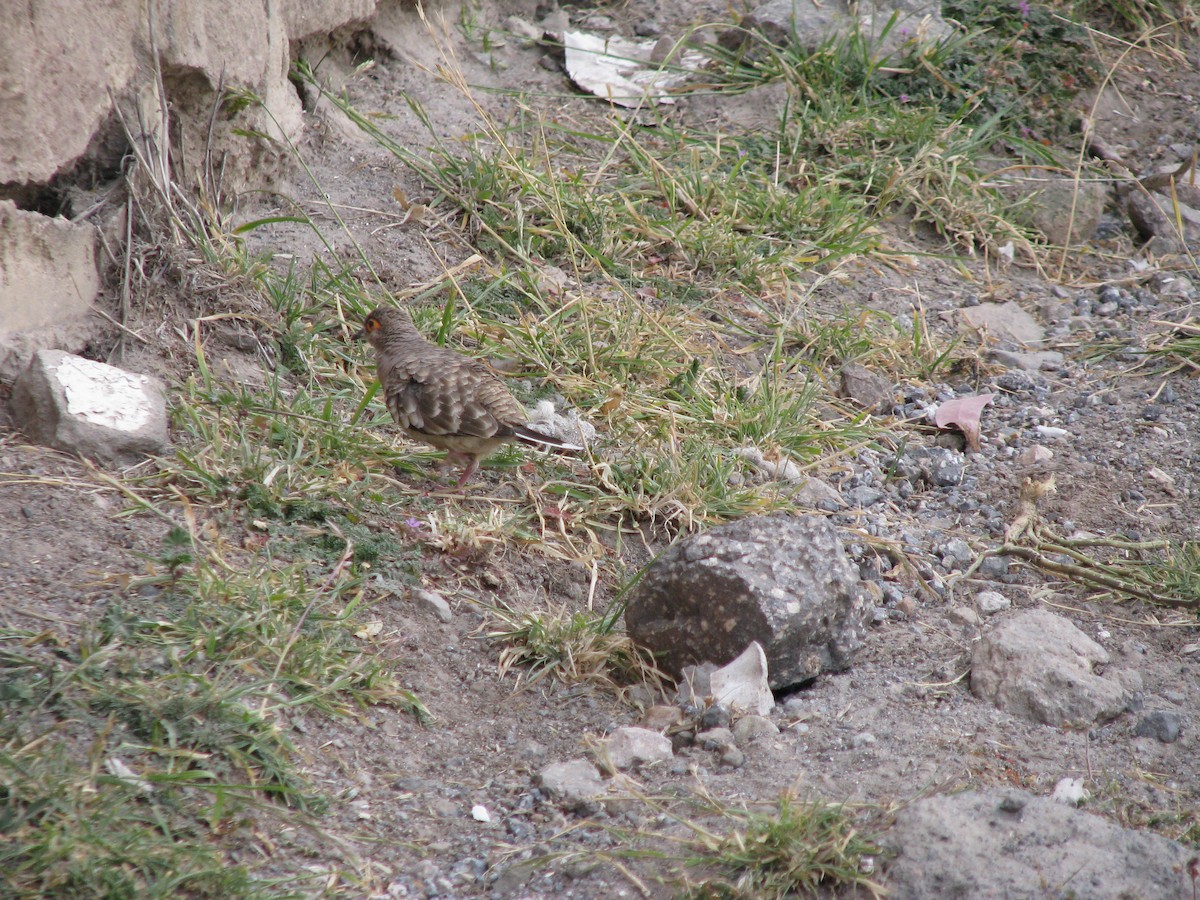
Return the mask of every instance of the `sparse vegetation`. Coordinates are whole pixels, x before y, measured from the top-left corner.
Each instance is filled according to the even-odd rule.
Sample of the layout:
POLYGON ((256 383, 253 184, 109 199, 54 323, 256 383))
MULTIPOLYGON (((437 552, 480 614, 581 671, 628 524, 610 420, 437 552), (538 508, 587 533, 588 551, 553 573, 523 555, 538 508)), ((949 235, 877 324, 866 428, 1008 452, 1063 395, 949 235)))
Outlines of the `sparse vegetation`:
POLYGON ((485 625, 485 637, 500 644, 499 671, 502 677, 518 666, 524 671, 524 680, 530 685, 549 675, 567 683, 593 682, 619 688, 634 683, 647 683, 660 690, 668 679, 654 664, 653 656, 617 628, 624 606, 616 604, 604 614, 587 611, 574 611, 564 608, 548 611, 519 612, 501 604, 488 607, 489 624, 485 625))
POLYGON ((883 887, 871 877, 879 849, 861 834, 852 813, 842 806, 819 800, 805 801, 784 794, 779 800, 775 814, 752 813, 729 816, 739 823, 726 837, 708 847, 705 855, 693 860, 693 867, 716 868, 723 874, 703 878, 689 889, 687 895, 697 900, 715 898, 780 898, 819 895, 819 891, 837 888, 857 889, 872 897, 886 896, 883 887))

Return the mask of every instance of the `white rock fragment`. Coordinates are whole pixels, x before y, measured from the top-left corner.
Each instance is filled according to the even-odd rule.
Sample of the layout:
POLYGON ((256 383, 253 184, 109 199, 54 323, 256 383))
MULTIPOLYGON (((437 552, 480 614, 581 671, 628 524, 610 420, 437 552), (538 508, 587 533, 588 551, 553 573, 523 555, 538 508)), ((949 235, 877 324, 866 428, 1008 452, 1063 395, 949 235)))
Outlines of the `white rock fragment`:
POLYGON ((992 615, 1010 607, 1012 601, 997 591, 986 590, 978 592, 975 596, 975 603, 980 613, 984 615, 992 615))
POLYGON ((1039 425, 1034 427, 1034 431, 1039 437, 1050 440, 1066 438, 1070 436, 1070 432, 1066 429, 1060 427, 1043 425, 1039 425))
POLYGON ((164 452, 168 443, 165 395, 161 383, 156 379, 55 350, 39 350, 14 385, 12 405, 18 425, 34 441, 65 451, 96 458, 107 463, 128 464, 139 462, 144 455, 164 452))
POLYGON ((1058 781, 1051 795, 1051 799, 1057 802, 1072 806, 1078 806, 1087 800, 1090 795, 1083 785, 1083 779, 1079 778, 1064 777, 1058 781))
POLYGON ((471 813, 473 820, 484 823, 488 823, 492 820, 489 812, 485 806, 481 804, 477 804, 472 807, 471 813))
POLYGON ((752 641, 744 652, 729 664, 713 672, 710 677, 710 689, 717 703, 731 710, 745 714, 767 715, 775 705, 768 679, 768 663, 762 646, 756 641, 752 641))
POLYGON ((1048 462, 1055 456, 1054 452, 1049 448, 1039 445, 1033 445, 1023 451, 1020 455, 1018 460, 1022 465, 1029 466, 1036 465, 1048 462))

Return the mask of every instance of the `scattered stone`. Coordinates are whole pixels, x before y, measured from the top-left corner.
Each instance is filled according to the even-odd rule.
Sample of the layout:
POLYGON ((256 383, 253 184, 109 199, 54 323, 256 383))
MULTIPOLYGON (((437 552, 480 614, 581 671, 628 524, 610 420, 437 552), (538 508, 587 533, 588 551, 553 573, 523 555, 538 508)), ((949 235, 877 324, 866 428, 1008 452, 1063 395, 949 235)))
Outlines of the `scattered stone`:
POLYGON ((729 709, 719 703, 708 707, 704 712, 701 718, 701 728, 708 729, 722 727, 729 727, 732 721, 729 709))
POLYGON ((147 454, 163 453, 168 444, 165 394, 161 382, 149 376, 130 373, 111 366, 55 350, 39 350, 13 387, 12 408, 19 427, 34 441, 65 451, 119 465, 139 463, 147 454))
POLYGON ((603 796, 606 791, 604 782, 597 768, 586 759, 579 758, 573 760, 547 765, 538 774, 538 781, 543 790, 554 800, 567 808, 587 815, 595 810, 597 799, 603 796))
POLYGON ((695 744, 706 750, 723 750, 729 747, 735 746, 736 742, 733 732, 727 728, 713 728, 698 733, 695 738, 695 744))
POLYGON ((671 759, 673 755, 671 741, 658 732, 643 728, 626 726, 617 729, 605 740, 604 745, 607 760, 616 770, 629 770, 648 764, 663 762, 671 759))
POLYGON ((729 746, 722 751, 719 761, 721 765, 731 768, 740 768, 744 766, 745 760, 744 752, 735 746, 729 746))
POLYGON ((1042 609, 1034 609, 1014 615, 983 635, 974 650, 972 660, 971 689, 974 694, 1015 715, 1052 726, 1086 725, 1113 718, 1124 711, 1128 699, 1126 689, 1114 678, 1103 678, 1093 674, 1093 667, 1109 662, 1107 651, 1064 618, 1042 609))
POLYGON ((412 593, 413 598, 435 614, 438 619, 444 623, 449 623, 452 619, 452 612, 450 606, 443 596, 435 592, 419 588, 415 588, 412 593))
POLYGON ((961 483, 964 473, 964 458, 960 451, 937 447, 927 448, 919 447, 905 451, 896 464, 896 474, 916 487, 927 484, 939 487, 952 487, 961 483))
POLYGON ((980 613, 986 616, 993 615, 1011 606, 1011 600, 996 591, 986 590, 978 592, 975 596, 975 603, 980 613))
POLYGON ((659 732, 664 732, 682 721, 682 715, 680 710, 677 706, 655 705, 646 710, 640 724, 641 728, 659 732))
POLYGON ((779 727, 769 719, 758 715, 748 715, 739 720, 733 727, 732 731, 737 744, 742 745, 749 743, 765 735, 779 735, 779 727))
POLYGON ((1014 351, 996 348, 989 351, 989 357, 994 361, 1011 369, 1018 369, 1024 371, 1031 371, 1054 370, 1062 368, 1065 362, 1065 357, 1059 351, 1014 351))
POLYGON ((892 409, 894 389, 892 383, 880 375, 863 366, 851 363, 842 369, 838 396, 850 400, 863 409, 876 414, 884 414, 892 409))
POLYGON ((760 642, 768 661, 770 686, 777 689, 811 680, 824 671, 845 670, 862 643, 868 612, 858 577, 833 527, 822 517, 777 515, 740 520, 716 527, 674 545, 651 566, 630 599, 625 615, 629 635, 653 652, 667 670, 678 674, 686 664, 704 661, 725 662, 742 653, 752 641, 760 642))
POLYGON ((885 850, 894 855, 885 874, 891 900, 924 900, 935 897, 1086 897, 1090 900, 1115 900, 1132 897, 1191 897, 1191 884, 1185 868, 1193 852, 1180 844, 1149 832, 1123 829, 1099 817, 1053 801, 1009 789, 938 796, 920 800, 898 811, 895 824, 882 838, 885 850))
POLYGON ((955 607, 950 610, 947 615, 951 621, 964 626, 973 627, 980 626, 981 620, 975 610, 965 607, 955 607))
MULTIPOLYGON (((737 712, 765 715, 774 707, 774 698, 769 684, 767 659, 761 645, 756 641, 752 641, 745 651, 729 664, 710 674, 710 689, 719 706, 712 709, 726 707, 737 712)), ((727 712, 725 722, 711 724, 716 725, 729 725, 727 712)), ((704 725, 710 727, 707 710, 704 725)))
POLYGON ((990 303, 959 309, 958 313, 964 325, 975 331, 981 332, 993 339, 1012 341, 1019 345, 1035 346, 1043 342, 1045 338, 1044 331, 1034 318, 1023 310, 1014 300, 999 304, 990 303))
POLYGON ((481 804, 477 804, 472 807, 471 813, 474 820, 483 823, 491 823, 491 817, 487 808, 481 804))
POLYGON ((1134 734, 1138 737, 1152 737, 1163 743, 1173 743, 1179 739, 1181 732, 1181 720, 1178 714, 1170 711, 1153 711, 1142 717, 1135 727, 1134 734))

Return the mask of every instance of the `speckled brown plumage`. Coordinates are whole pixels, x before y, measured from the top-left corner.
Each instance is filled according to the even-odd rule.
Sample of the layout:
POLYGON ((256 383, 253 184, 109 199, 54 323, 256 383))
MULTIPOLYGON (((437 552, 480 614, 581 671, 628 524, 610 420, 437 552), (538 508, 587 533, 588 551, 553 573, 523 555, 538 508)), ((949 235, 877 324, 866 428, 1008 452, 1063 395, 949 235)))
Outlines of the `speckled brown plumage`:
POLYGON ((415 327, 407 310, 381 306, 368 315, 358 336, 367 340, 375 348, 378 373, 387 407, 395 420, 411 438, 448 451, 447 460, 466 464, 457 485, 461 488, 477 469, 480 461, 505 442, 513 440, 570 450, 581 449, 527 427, 527 414, 497 375, 477 360, 427 341, 415 327))

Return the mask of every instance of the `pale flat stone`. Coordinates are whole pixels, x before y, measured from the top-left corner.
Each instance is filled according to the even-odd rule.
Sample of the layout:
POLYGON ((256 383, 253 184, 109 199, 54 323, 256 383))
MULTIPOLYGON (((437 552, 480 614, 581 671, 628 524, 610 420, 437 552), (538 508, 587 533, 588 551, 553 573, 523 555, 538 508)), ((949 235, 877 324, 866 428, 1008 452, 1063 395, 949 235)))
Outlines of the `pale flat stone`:
POLYGON ((965 324, 974 330, 984 332, 993 339, 1010 340, 1022 345, 1037 345, 1044 341, 1045 337, 1043 329, 1031 315, 1024 311, 1014 300, 999 304, 987 303, 978 306, 961 308, 958 312, 965 324))
POLYGON ((164 452, 168 444, 165 394, 161 383, 156 379, 59 351, 39 350, 13 387, 12 408, 19 427, 34 441, 65 451, 111 463, 126 464, 139 462, 145 455, 164 452))
POLYGON ((617 770, 628 770, 644 765, 669 761, 673 756, 671 740, 659 732, 643 728, 626 726, 618 728, 603 742, 608 762, 617 770))

